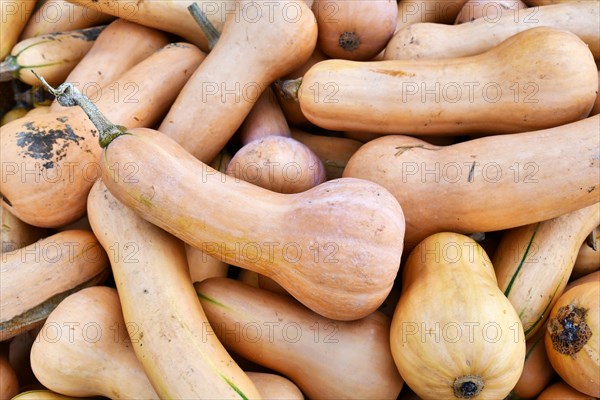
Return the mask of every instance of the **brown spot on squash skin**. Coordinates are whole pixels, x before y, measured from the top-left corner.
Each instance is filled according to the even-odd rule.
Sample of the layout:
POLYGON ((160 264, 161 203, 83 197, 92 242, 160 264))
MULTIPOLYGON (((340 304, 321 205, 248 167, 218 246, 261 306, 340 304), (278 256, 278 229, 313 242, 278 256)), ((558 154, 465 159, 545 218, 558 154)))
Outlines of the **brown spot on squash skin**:
POLYGON ((359 48, 360 44, 360 40, 358 36, 355 32, 343 32, 339 38, 339 46, 346 51, 351 52, 359 48))
POLYGON ((574 360, 577 354, 585 345, 592 336, 592 332, 586 322, 586 318, 587 310, 575 306, 571 304, 565 307, 560 307, 556 317, 550 320, 548 324, 548 329, 551 335, 551 339, 554 350, 562 354, 571 356, 574 360))
MULTIPOLYGON (((23 149, 20 154, 36 159, 46 161, 42 166, 47 169, 54 168, 54 161, 59 161, 65 157, 68 146, 72 143, 79 145, 80 141, 85 138, 77 135, 69 124, 66 123, 64 129, 54 129, 44 130, 34 125, 33 121, 22 125, 26 130, 17 133, 17 145, 23 149)), ((57 119, 64 124, 67 119, 67 117, 57 119)))
POLYGON ((377 69, 371 69, 372 72, 388 75, 396 77, 414 77, 415 75, 416 74, 397 70, 377 69))

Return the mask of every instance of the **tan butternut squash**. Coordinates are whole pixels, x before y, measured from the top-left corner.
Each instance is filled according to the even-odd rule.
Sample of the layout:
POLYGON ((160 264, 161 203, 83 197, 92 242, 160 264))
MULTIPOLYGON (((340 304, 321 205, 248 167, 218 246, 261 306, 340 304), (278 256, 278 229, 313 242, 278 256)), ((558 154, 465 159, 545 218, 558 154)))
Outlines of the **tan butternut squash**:
POLYGON ((585 208, 545 221, 520 227, 507 231, 502 238, 492 260, 494 266, 499 287, 512 304, 522 322, 527 340, 531 338, 537 331, 543 327, 551 309, 563 292, 571 275, 578 250, 592 228, 600 223, 600 204, 596 203, 585 208))
POLYGON ((115 18, 110 15, 102 13, 96 8, 87 8, 73 4, 65 0, 45 0, 36 10, 31 16, 21 35, 21 40, 33 37, 51 33, 68 31, 82 29, 106 24, 115 18))
MULTIPOLYGON (((75 84, 90 98, 95 101, 101 97, 103 90, 111 92, 115 95, 118 90, 128 90, 113 82, 126 72, 164 46, 168 44, 168 39, 164 33, 119 18, 106 27, 99 35, 92 47, 70 73, 65 80, 75 84)), ((57 111, 64 109, 54 100, 49 111, 57 111)), ((73 7, 83 8, 68 3, 73 7)), ((130 86, 134 82, 129 82, 130 86)))
POLYGON ((402 205, 407 221, 406 246, 410 247, 434 232, 449 231, 466 233, 495 231, 547 220, 597 203, 600 178, 598 150, 598 129, 600 117, 596 116, 582 121, 550 129, 512 135, 481 138, 445 147, 433 146, 421 140, 404 136, 386 137, 365 144, 350 160, 344 172, 344 176, 366 179, 376 182, 390 190, 402 205), (531 207, 531 200, 535 198, 537 206, 531 207))
POLYGON ((309 147, 290 137, 276 136, 267 136, 246 144, 237 152, 227 166, 226 174, 236 178, 275 192, 288 194, 293 193, 300 193, 317 186, 326 180, 325 166, 309 147))
POLYGON ((315 0, 312 9, 315 15, 319 29, 318 38, 318 46, 328 57, 352 60, 368 60, 374 57, 384 49, 396 28, 398 9, 397 3, 392 0, 361 0, 355 1, 315 0))
POLYGON ((46 236, 48 232, 44 229, 32 226, 23 222, 14 216, 9 210, 2 206, 1 209, 1 244, 0 253, 11 252, 29 245, 46 236))
POLYGON ((463 6, 456 18, 454 24, 461 24, 467 22, 471 22, 479 18, 484 18, 496 21, 504 15, 512 15, 513 17, 516 15, 515 10, 519 10, 527 7, 527 5, 520 0, 468 0, 463 6))
POLYGON ((599 76, 599 85, 598 94, 599 94, 596 98, 596 100, 592 109, 590 113, 590 116, 594 116, 595 115, 600 114, 600 71, 598 72, 599 76))
POLYGON ((463 7, 467 0, 400 0, 398 3, 398 12, 396 32, 405 27, 416 23, 427 22, 432 22, 443 24, 452 24, 463 7))
MULTIPOLYGON (((46 227, 59 227, 83 217, 88 192, 100 173, 98 162, 101 150, 97 143, 97 130, 80 109, 65 111, 37 116, 31 119, 20 119, 3 127, 0 148, 0 157, 3 165, 0 191, 4 196, 3 203, 15 216, 32 225, 46 227)), ((122 75, 115 83, 117 91, 104 90, 96 105, 118 123, 130 126, 151 126, 156 123, 171 104, 188 77, 204 58, 204 54, 192 45, 179 43, 167 45, 122 75)), ((127 179, 133 179, 138 165, 133 158, 125 162, 127 179)))
POLYGON ((553 384, 547 387, 537 398, 537 400, 595 400, 595 397, 584 394, 576 390, 562 381, 553 384))
POLYGON ((472 239, 463 235, 445 232, 433 235, 422 241, 410 254, 404 266, 402 283, 403 291, 393 317, 390 336, 391 350, 396 364, 407 385, 419 396, 424 398, 449 399, 459 398, 494 399, 504 398, 516 384, 522 372, 526 350, 523 328, 516 313, 508 300, 498 288, 492 266, 484 250, 472 239))
POLYGON ((31 364, 36 377, 47 388, 62 395, 80 397, 101 395, 113 399, 158 399, 132 348, 136 343, 129 339, 128 330, 135 330, 135 325, 124 323, 118 294, 114 288, 95 286, 77 292, 64 299, 49 316, 33 344, 31 352, 31 364))
MULTIPOLYGON (((222 149, 244 120, 262 93, 272 82, 301 65, 307 60, 315 47, 317 36, 317 27, 313 14, 302 0, 282 0, 277 3, 277 10, 296 9, 297 13, 293 20, 280 12, 258 14, 252 21, 243 15, 245 2, 235 0, 236 12, 229 15, 220 38, 203 63, 194 73, 173 104, 158 130, 170 137, 203 162, 210 162, 222 149)), ((274 2, 262 1, 256 2, 258 9, 264 9, 274 2)))
POLYGON ((51 236, 21 249, 8 253, 2 253, 2 259, 0 289, 0 340, 5 340, 40 324, 48 315, 65 297, 83 288, 103 282, 108 272, 108 258, 92 233, 87 231, 66 231, 51 236))
MULTIPOLYGON (((191 0, 166 2, 162 0, 146 0, 142 2, 134 3, 122 0, 108 0, 100 2, 96 0, 69 0, 69 2, 84 7, 156 29, 172 33, 182 37, 187 41, 196 45, 205 52, 209 51, 208 40, 204 33, 198 26, 190 15, 187 8, 191 4, 196 2, 205 13, 210 22, 221 32, 226 17, 235 12, 243 13, 244 17, 248 16, 248 20, 254 20, 256 16, 256 8, 240 3, 234 5, 228 2, 215 2, 211 0, 191 0)), ((260 13, 268 13, 270 9, 273 14, 277 13, 281 16, 282 8, 271 5, 260 9, 260 13)), ((289 13, 290 17, 295 18, 295 9, 290 9, 289 13)))
POLYGON ((37 0, 17 0, 15 1, 2 1, 0 4, 0 15, 2 22, 0 25, 0 36, 2 40, 0 44, 0 61, 5 59, 5 57, 9 55, 12 49, 17 42, 22 31, 26 25, 34 9, 37 0))
POLYGON ((355 140, 330 136, 315 135, 296 129, 292 129, 292 137, 310 148, 314 153, 320 159, 324 166, 327 180, 337 179, 342 177, 343 171, 348 161, 351 157, 363 144, 355 140))
POLYGON ((589 396, 600 397, 600 376, 598 372, 600 368, 600 284, 596 281, 591 281, 574 287, 562 295, 552 309, 548 323, 545 339, 546 348, 550 362, 558 374, 573 388, 589 396))
POLYGON ((435 24, 431 23, 411 25, 397 32, 387 45, 384 56, 385 60, 420 60, 449 59, 480 54, 490 49, 518 33, 541 26, 570 31, 577 35, 588 45, 591 52, 597 60, 600 56, 600 38, 598 34, 598 20, 600 13, 600 4, 596 1, 581 1, 519 10, 516 14, 510 13, 496 19, 480 18, 468 24, 452 25, 435 24))
POLYGON ((92 188, 88 200, 88 213, 92 226, 102 245, 108 252, 123 311, 125 323, 133 325, 136 329, 130 330, 134 350, 154 388, 161 398, 199 399, 203 398, 236 399, 260 398, 258 391, 251 381, 232 359, 214 335, 204 334, 208 328, 208 321, 197 298, 190 278, 185 250, 182 242, 141 218, 114 198, 99 179, 92 188), (115 248, 123 251, 116 253, 115 248))
POLYGON ((600 269, 600 227, 595 227, 581 246, 577 255, 573 269, 572 277, 580 277, 591 273, 600 269))
POLYGON ((521 399, 525 399, 534 398, 542 392, 548 385, 555 375, 555 373, 548 359, 544 343, 545 329, 545 325, 542 330, 538 331, 535 336, 526 341, 526 353, 523 371, 517 383, 511 392, 510 398, 521 399))
POLYGON ((38 79, 33 75, 32 70, 47 77, 50 84, 59 84, 64 81, 71 71, 90 49, 105 26, 80 30, 52 33, 24 40, 15 45, 10 54, 0 66, 0 74, 3 78, 6 74, 10 74, 15 78, 34 86, 40 85, 38 79))
MULTIPOLYGON (((28 390, 28 391, 20 393, 17 396, 13 397, 13 400, 79 400, 82 398, 75 398, 70 396, 66 396, 53 392, 49 390, 28 390)), ((88 400, 92 400, 92 398, 87 398, 88 400)), ((100 398, 95 398, 96 400, 100 400, 100 398)))
POLYGON ((441 60, 399 60, 376 62, 356 62, 341 60, 326 60, 312 67, 303 77, 298 96, 302 112, 314 124, 325 129, 362 131, 380 134, 389 133, 451 135, 473 133, 510 133, 554 127, 587 117, 595 101, 599 75, 587 45, 572 33, 544 27, 540 27, 521 32, 479 55, 441 60))
POLYGON ((360 320, 348 322, 333 321, 311 312, 291 298, 255 288, 234 280, 213 278, 194 285, 201 302, 215 333, 225 346, 244 357, 281 373, 291 379, 309 398, 332 399, 348 398, 361 399, 395 399, 400 391, 403 382, 394 365, 389 349, 389 319, 380 313, 376 312, 360 320))
MULTIPOLYGON (((527 5, 531 7, 544 6, 556 4, 569 3, 585 1, 588 1, 586 0, 524 0, 527 5)), ((591 0, 594 1, 598 1, 596 0, 591 0)))
POLYGON ((291 400, 303 400, 304 398, 303 394, 294 383, 285 378, 275 374, 254 372, 247 372, 247 374, 256 386, 260 393, 263 399, 268 400, 286 399, 291 400))
POLYGON ((565 292, 576 286, 589 282, 600 282, 600 271, 596 271, 571 281, 566 287, 564 292, 565 292))
POLYGON ((404 219, 401 207, 391 194, 380 186, 361 179, 342 179, 326 182, 308 191, 292 195, 278 194, 219 173, 196 159, 177 143, 157 131, 149 129, 127 129, 111 124, 90 101, 86 99, 69 83, 52 90, 62 104, 80 104, 98 127, 101 146, 105 148, 102 155, 103 180, 113 195, 144 218, 188 243, 223 261, 252 270, 272 278, 313 311, 333 319, 350 320, 362 318, 375 310, 389 293, 398 270, 403 247, 404 219), (123 178, 122 163, 135 158, 142 163, 133 180, 123 178), (291 228, 290 220, 300 221, 306 229, 291 228), (222 212, 225 198, 228 212, 222 212), (202 201, 203 207, 195 207, 198 201, 202 201), (247 204, 246 198, 255 199, 247 204), (179 177, 176 183, 172 176, 179 177))
POLYGON ((16 373, 10 364, 7 358, 2 354, 0 357, 0 400, 9 400, 19 392, 19 384, 16 373))
POLYGON ((276 136, 291 137, 291 132, 277 99, 272 89, 268 87, 259 98, 240 127, 239 132, 241 143, 245 145, 255 140, 270 136, 276 136))

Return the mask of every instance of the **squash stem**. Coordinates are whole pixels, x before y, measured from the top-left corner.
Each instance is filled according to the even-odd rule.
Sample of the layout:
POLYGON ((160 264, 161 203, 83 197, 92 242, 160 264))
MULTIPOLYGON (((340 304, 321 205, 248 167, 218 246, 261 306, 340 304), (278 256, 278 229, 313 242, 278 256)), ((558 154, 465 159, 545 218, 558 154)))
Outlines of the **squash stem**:
POLYGON ((287 100, 292 100, 298 102, 298 93, 300 89, 302 82, 303 78, 301 76, 300 78, 288 80, 279 80, 275 82, 275 87, 283 97, 287 100))
POLYGON ((17 62, 15 57, 8 55, 4 61, 0 63, 0 82, 4 82, 9 81, 15 78, 15 74, 20 68, 17 62))
POLYGON ((209 49, 213 49, 217 43, 220 37, 220 33, 210 21, 204 12, 200 8, 197 3, 194 2, 187 8, 189 12, 195 20, 200 27, 207 38, 208 42, 209 49))
POLYGON ((126 133, 126 128, 112 123, 107 119, 90 99, 79 91, 72 83, 66 82, 62 84, 56 89, 49 85, 44 78, 38 75, 34 70, 30 71, 40 80, 44 87, 57 98, 58 103, 65 107, 80 106, 98 130, 99 134, 99 143, 102 148, 106 147, 116 138, 126 133))

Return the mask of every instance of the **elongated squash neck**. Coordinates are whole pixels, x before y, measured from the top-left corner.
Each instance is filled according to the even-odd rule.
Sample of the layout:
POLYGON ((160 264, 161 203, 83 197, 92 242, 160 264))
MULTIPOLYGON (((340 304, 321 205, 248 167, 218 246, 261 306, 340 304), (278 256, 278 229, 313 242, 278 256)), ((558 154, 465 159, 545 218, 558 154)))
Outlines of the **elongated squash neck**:
POLYGON ((74 85, 68 82, 62 84, 56 89, 49 85, 44 78, 40 76, 32 70, 32 72, 52 94, 56 96, 58 103, 64 107, 71 107, 79 105, 98 130, 100 147, 105 148, 117 137, 126 133, 126 128, 112 123, 107 119, 89 98, 81 93, 74 85))

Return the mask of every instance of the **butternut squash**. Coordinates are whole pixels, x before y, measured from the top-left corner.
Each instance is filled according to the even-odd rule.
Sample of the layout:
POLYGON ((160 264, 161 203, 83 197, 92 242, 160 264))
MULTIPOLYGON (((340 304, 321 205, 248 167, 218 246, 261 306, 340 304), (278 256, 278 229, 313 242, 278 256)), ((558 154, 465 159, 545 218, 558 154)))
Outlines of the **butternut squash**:
POLYGON ((473 239, 459 234, 446 232, 430 236, 424 240, 410 253, 403 270, 403 290, 392 320, 390 339, 392 355, 400 373, 407 384, 419 396, 425 398, 449 399, 454 398, 500 399, 505 397, 516 384, 522 372, 526 350, 523 328, 516 313, 510 303, 498 288, 492 266, 485 252, 473 239))
POLYGON ((590 116, 594 116, 595 115, 600 114, 600 71, 598 72, 599 78, 599 84, 598 95, 596 98, 596 100, 592 109, 590 113, 590 116))
POLYGON ((546 130, 501 136, 481 138, 445 147, 433 146, 421 140, 404 136, 386 137, 365 144, 350 160, 344 172, 344 176, 366 179, 380 184, 394 194, 404 210, 407 225, 406 246, 410 248, 432 233, 446 231, 466 233, 495 231, 534 223, 556 217, 597 203, 600 178, 598 148, 598 129, 600 117, 596 116, 582 121, 546 130), (536 199, 536 207, 531 207, 531 199, 536 199))
POLYGON ((51 109, 50 111, 51 106, 37 106, 30 110, 26 115, 28 117, 32 117, 36 115, 46 114, 47 113, 51 111, 51 109))
POLYGON ((295 400, 303 400, 304 398, 303 394, 294 383, 285 378, 275 374, 254 372, 247 372, 248 377, 253 381, 260 393, 263 399, 268 400, 276 400, 280 399, 295 400))
POLYGON ((249 286, 237 281, 223 278, 213 278, 195 284, 198 296, 216 335, 226 347, 248 359, 279 372, 291 379, 309 398, 330 399, 395 399, 400 391, 403 382, 394 365, 389 349, 389 319, 380 313, 376 312, 360 320, 348 322, 333 321, 311 312, 291 298, 249 286))
MULTIPOLYGON (((222 149, 244 120, 262 93, 272 82, 301 65, 307 60, 315 47, 317 36, 317 28, 313 14, 302 0, 283 0, 276 3, 276 10, 295 9, 297 13, 294 18, 289 18, 285 13, 277 12, 270 14, 264 12, 251 19, 243 15, 245 2, 236 0, 236 13, 229 15, 223 31, 215 46, 200 67, 196 70, 180 93, 158 130, 170 137, 203 162, 210 162, 222 149)), ((274 2, 262 1, 254 2, 259 10, 266 10, 274 2)))
POLYGON ((310 148, 290 137, 278 136, 266 136, 247 144, 237 152, 227 166, 226 174, 236 178, 275 192, 288 194, 293 193, 300 193, 317 186, 326 180, 325 166, 310 148))
POLYGON ((76 5, 64 0, 46 0, 36 10, 31 16, 21 35, 21 40, 50 33, 60 32, 83 29, 106 24, 110 22, 114 17, 110 15, 99 12, 97 8, 87 8, 76 5))
POLYGON ((24 116, 29 112, 29 108, 27 106, 23 105, 17 105, 9 111, 3 115, 0 121, 0 126, 6 125, 8 123, 24 116))
POLYGON ((237 399, 260 398, 258 391, 252 382, 231 358, 214 335, 204 333, 209 325, 192 285, 183 244, 177 239, 141 218, 114 198, 99 179, 91 189, 88 200, 88 213, 92 227, 101 244, 108 252, 123 311, 125 323, 134 326, 129 330, 134 350, 155 390, 161 398, 176 399, 230 398, 237 399), (114 248, 121 250, 120 255, 114 248))
POLYGON ((594 103, 598 84, 598 72, 588 46, 572 33, 544 27, 540 27, 518 33, 484 53, 474 56, 441 60, 399 60, 376 62, 356 62, 341 60, 326 60, 312 67, 304 76, 297 96, 303 113, 314 124, 324 129, 362 131, 381 134, 388 133, 452 135, 474 133, 510 133, 554 127, 587 117, 594 103))
MULTIPOLYGON (((11 400, 83 400, 80 398, 75 398, 68 396, 64 396, 60 394, 53 392, 49 390, 28 390, 28 391, 20 393, 11 400)), ((93 398, 97 400, 102 400, 99 398, 93 398)), ((87 398, 88 400, 92 400, 92 398, 87 398)))
MULTIPOLYGON (((110 24, 101 32, 90 50, 70 73, 66 80, 79 86, 80 90, 93 100, 98 100, 103 90, 112 92, 116 97, 118 90, 132 92, 125 87, 121 87, 113 82, 126 72, 164 46, 168 45, 168 39, 164 33, 122 19, 118 19, 110 24)), ((55 100, 51 105, 50 112, 65 110, 55 100)), ((128 82, 129 86, 131 87, 132 82, 128 82)), ((69 4, 73 7, 81 7, 69 4)))
POLYGON ((47 77, 50 84, 58 84, 64 81, 71 71, 90 49, 105 26, 48 34, 23 40, 14 46, 10 54, 0 66, 0 75, 10 74, 15 78, 33 86, 39 85, 37 78, 33 75, 32 70, 47 77))
POLYGON ((47 388, 62 395, 80 397, 101 395, 113 399, 158 399, 132 348, 136 343, 130 340, 128 330, 135 330, 135 325, 126 324, 123 319, 119 297, 115 289, 106 287, 96 286, 81 290, 64 299, 49 316, 33 344, 31 352, 31 364, 36 377, 47 388))
MULTIPOLYGON (((544 6, 556 4, 569 3, 577 2, 582 1, 587 1, 585 0, 524 0, 527 5, 531 7, 544 6)), ((598 0, 593 0, 596 1, 598 0)))
POLYGON ((4 355, 0 355, 0 400, 9 400, 19 393, 19 385, 17 377, 15 372, 8 360, 4 355))
POLYGON ((361 0, 355 1, 315 0, 312 8, 318 24, 318 46, 326 54, 332 58, 336 58, 352 60, 368 60, 374 57, 384 49, 396 29, 398 6, 394 0, 361 0))
POLYGON ((2 40, 0 44, 0 61, 5 59, 10 53, 12 49, 17 42, 22 31, 26 25, 35 7, 36 0, 24 0, 6 1, 4 0, 0 2, 0 17, 2 21, 0 25, 0 36, 2 40))
POLYGON ((0 253, 11 252, 29 245, 46 236, 48 232, 44 229, 32 226, 23 222, 11 214, 9 210, 2 206, 1 211, 1 244, 0 253))
POLYGON ((145 219, 214 257, 234 265, 249 269, 272 278, 311 310, 332 319, 353 320, 369 315, 381 304, 389 292, 398 270, 403 248, 404 220, 402 209, 393 196, 379 185, 360 179, 342 179, 326 182, 308 191, 292 195, 278 194, 222 174, 205 165, 168 137, 155 130, 138 128, 128 130, 110 123, 95 106, 71 85, 67 83, 56 89, 49 88, 62 104, 81 105, 99 129, 100 145, 105 148, 102 155, 103 181, 114 196, 145 219), (133 159, 142 163, 133 180, 124 175, 123 164, 133 159), (306 230, 290 225, 288 221, 299 221, 306 230), (252 198, 254 202, 247 204, 246 198, 252 198), (200 200, 203 207, 195 206, 200 200), (225 204, 228 212, 222 212, 225 204))
POLYGON ((523 371, 517 383, 511 392, 510 398, 519 399, 525 399, 534 398, 540 394, 548 385, 555 375, 555 373, 548 359, 544 343, 545 329, 545 325, 543 329, 538 331, 535 336, 526 341, 526 353, 523 371))
POLYGON ((87 231, 66 231, 54 235, 11 253, 3 253, 2 258, 0 290, 0 340, 5 340, 40 324, 57 305, 67 296, 83 288, 103 282, 108 273, 108 258, 92 233, 87 231))
POLYGON ((323 163, 326 173, 326 179, 329 180, 341 178, 344 169, 348 161, 351 157, 363 144, 355 140, 344 138, 311 134, 297 129, 292 129, 292 137, 310 148, 314 153, 323 163))
POLYGON ((518 10, 516 14, 510 13, 499 18, 480 18, 468 24, 452 25, 435 24, 431 23, 411 25, 397 32, 387 45, 384 56, 385 60, 401 60, 448 59, 475 55, 485 52, 518 33, 541 26, 570 31, 577 35, 588 45, 591 52, 596 59, 600 58, 600 37, 598 33, 598 20, 600 13, 600 4, 596 1, 582 1, 518 10))
POLYGON ((527 5, 520 0, 468 0, 463 6, 455 20, 454 24, 461 24, 467 22, 471 22, 479 18, 484 18, 496 21, 505 15, 510 15, 515 16, 515 10, 519 10, 527 7, 527 5))
POLYGON ((268 87, 259 98, 240 127, 239 132, 242 145, 246 145, 255 140, 270 136, 276 136, 291 137, 291 132, 277 99, 272 89, 268 87))
POLYGON ((564 293, 565 292, 576 286, 589 282, 600 282, 600 271, 596 271, 569 282, 565 289, 564 293))
POLYGON ((576 390, 562 381, 553 384, 547 387, 540 395, 536 400, 595 400, 595 397, 586 395, 576 390))
POLYGON ((396 32, 407 26, 417 23, 426 22, 434 22, 442 24, 452 24, 463 7, 467 0, 400 0, 398 3, 398 12, 396 32))
POLYGON ((549 320, 545 337, 545 343, 549 359, 556 372, 573 388, 589 396, 600 397, 600 377, 598 373, 600 366, 600 284, 596 281, 591 281, 574 287, 562 295, 552 309, 549 320))
MULTIPOLYGON (((188 0, 180 1, 146 0, 135 3, 123 0, 107 0, 103 1, 91 0, 69 0, 69 2, 84 7, 156 29, 172 33, 182 37, 187 41, 196 45, 202 50, 206 52, 210 50, 206 36, 189 14, 187 7, 194 2, 198 4, 218 31, 222 30, 225 17, 235 12, 243 13, 253 21, 256 17, 256 7, 241 3, 233 5, 229 2, 217 2, 210 0, 188 0)), ((258 11, 266 14, 271 10, 272 14, 281 14, 283 9, 272 4, 269 7, 262 8, 258 11)), ((290 18, 296 18, 295 9, 289 9, 290 18)))
POLYGON ((597 203, 587 207, 549 220, 512 229, 504 234, 492 260, 495 270, 499 288, 510 301, 520 317, 527 339, 531 338, 543 326, 551 309, 563 292, 571 275, 578 250, 592 228, 600 223, 600 204, 597 203))
MULTIPOLYGON (((2 204, 23 221, 36 226, 49 227, 58 227, 79 219, 85 212, 87 193, 101 172, 98 163, 101 150, 97 143, 97 130, 80 109, 67 110, 14 121, 3 127, 0 154, 2 161, 2 179, 0 183, 0 191, 4 196, 2 204)), ((119 91, 104 90, 96 104, 117 123, 129 126, 153 126, 168 108, 187 79, 205 56, 195 46, 180 43, 167 45, 122 75, 115 84, 119 91)), ((124 178, 133 179, 138 167, 135 157, 125 162, 127 171, 124 178)))
POLYGON ((572 277, 580 277, 586 275, 595 271, 600 270, 600 227, 595 227, 581 246, 577 255, 573 269, 572 277))

